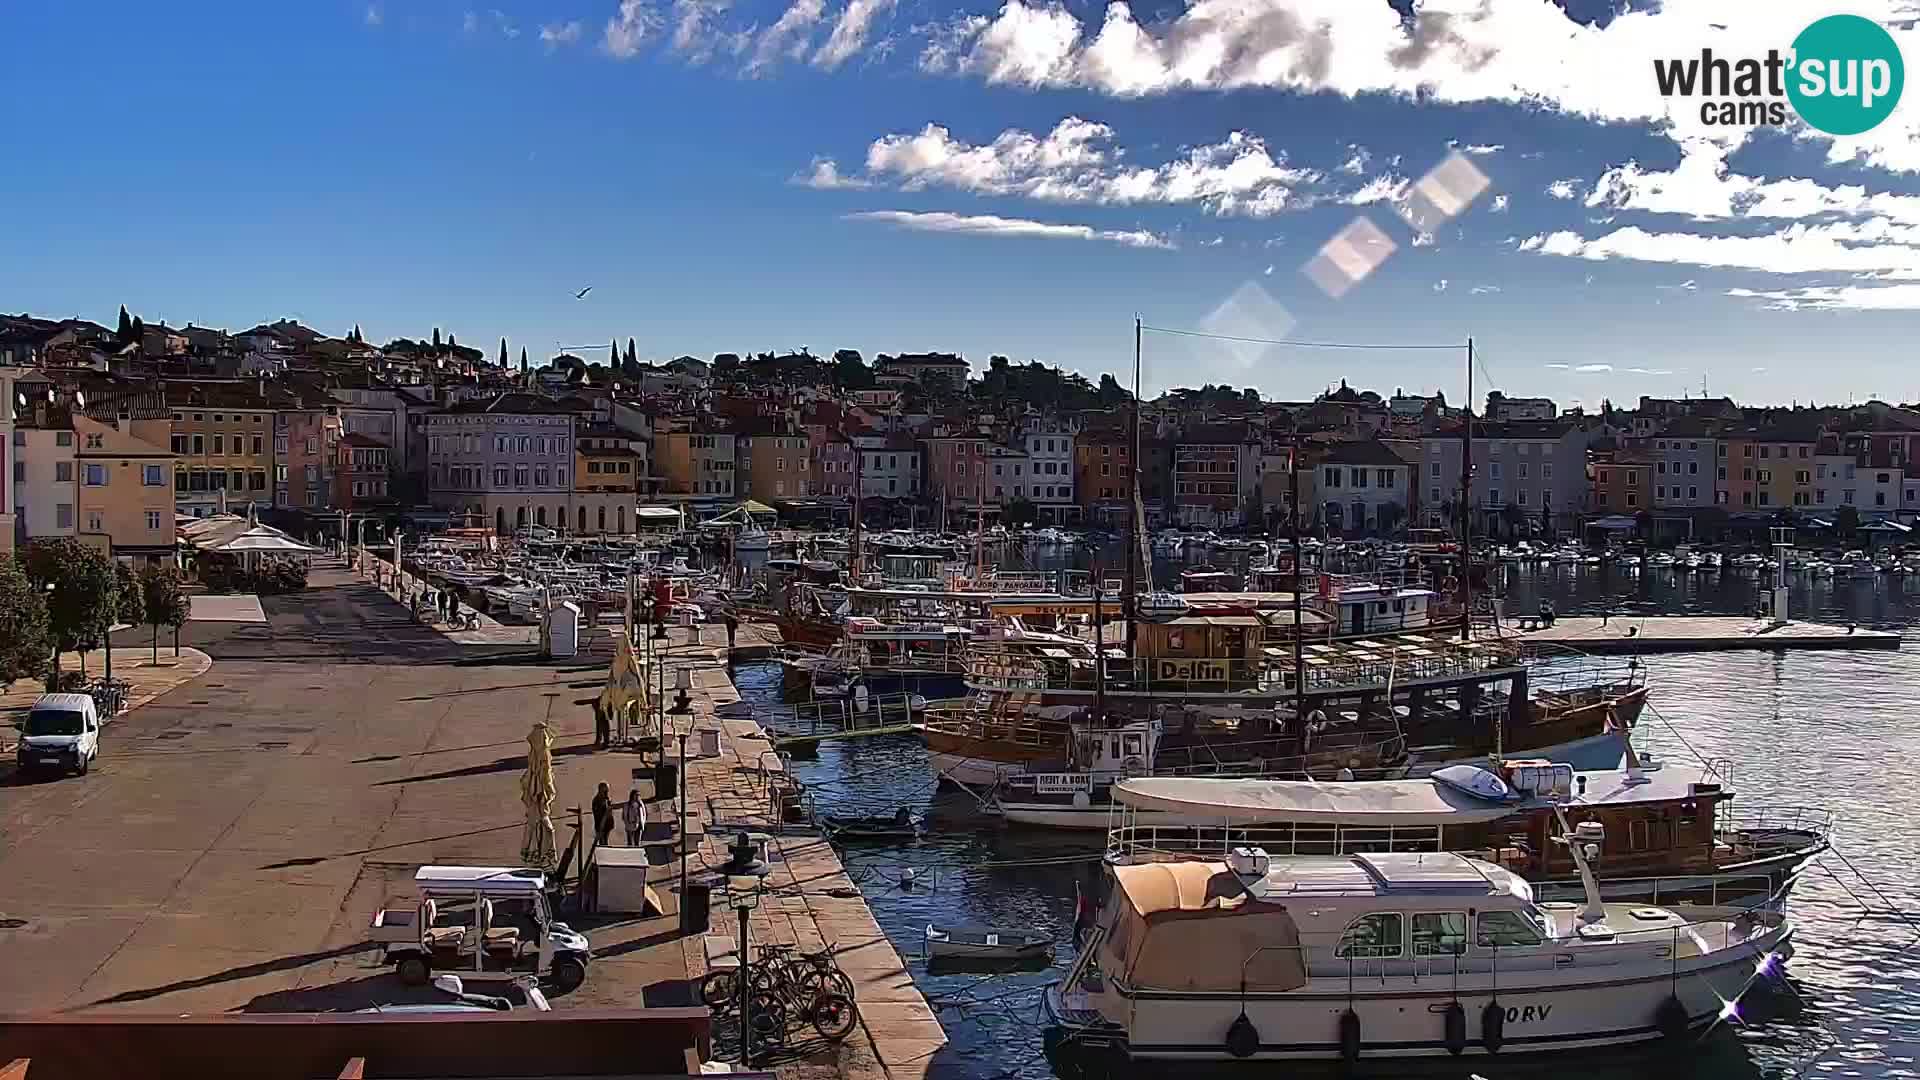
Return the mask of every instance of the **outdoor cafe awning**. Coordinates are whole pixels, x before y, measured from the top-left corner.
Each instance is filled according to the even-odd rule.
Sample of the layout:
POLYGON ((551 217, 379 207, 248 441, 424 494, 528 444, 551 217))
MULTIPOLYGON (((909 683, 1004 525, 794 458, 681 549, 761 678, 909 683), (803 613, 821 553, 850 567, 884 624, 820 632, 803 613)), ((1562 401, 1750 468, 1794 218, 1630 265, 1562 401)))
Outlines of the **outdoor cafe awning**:
POLYGON ((1882 519, 1861 527, 1861 531, 1881 533, 1894 533, 1905 534, 1913 531, 1911 526, 1905 525, 1891 519, 1882 519))
POLYGON ((760 514, 777 515, 778 511, 773 507, 759 501, 748 499, 741 504, 741 509, 751 514, 760 514))
POLYGON ((208 550, 227 553, 264 552, 292 554, 314 553, 320 550, 295 540, 279 530, 264 526, 256 526, 228 540, 211 545, 208 550))
POLYGON ((661 506, 636 506, 635 511, 636 518, 642 520, 678 520, 682 513, 678 508, 661 506))

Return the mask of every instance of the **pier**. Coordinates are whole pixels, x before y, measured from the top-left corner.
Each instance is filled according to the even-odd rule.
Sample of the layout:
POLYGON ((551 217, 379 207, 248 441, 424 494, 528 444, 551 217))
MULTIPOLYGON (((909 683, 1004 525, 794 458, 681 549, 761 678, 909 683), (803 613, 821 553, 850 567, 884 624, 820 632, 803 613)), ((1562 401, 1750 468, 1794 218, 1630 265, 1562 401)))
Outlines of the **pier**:
POLYGON ((1795 620, 1781 623, 1768 619, 1733 616, 1682 615, 1678 616, 1622 616, 1605 619, 1589 616, 1560 616, 1548 627, 1526 630, 1501 627, 1500 640, 1519 642, 1522 646, 1562 646, 1593 654, 1637 654, 1757 650, 1820 650, 1899 649, 1901 636, 1894 632, 1795 620))

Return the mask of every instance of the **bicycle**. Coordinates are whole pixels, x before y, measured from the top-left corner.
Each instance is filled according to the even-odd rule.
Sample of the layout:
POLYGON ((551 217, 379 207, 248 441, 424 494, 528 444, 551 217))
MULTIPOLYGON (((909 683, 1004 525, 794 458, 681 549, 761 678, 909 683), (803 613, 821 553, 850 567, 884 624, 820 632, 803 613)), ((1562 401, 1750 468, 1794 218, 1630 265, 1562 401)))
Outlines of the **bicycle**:
MULTIPOLYGON (((792 945, 760 945, 757 960, 750 972, 752 1036, 757 1042, 782 1043, 791 1026, 790 1013, 811 1024, 821 1036, 837 1043, 850 1035, 858 1015, 851 980, 833 963, 830 951, 796 956, 792 945)), ((699 985, 699 999, 723 1017, 737 1008, 741 992, 738 968, 708 972, 699 985)))

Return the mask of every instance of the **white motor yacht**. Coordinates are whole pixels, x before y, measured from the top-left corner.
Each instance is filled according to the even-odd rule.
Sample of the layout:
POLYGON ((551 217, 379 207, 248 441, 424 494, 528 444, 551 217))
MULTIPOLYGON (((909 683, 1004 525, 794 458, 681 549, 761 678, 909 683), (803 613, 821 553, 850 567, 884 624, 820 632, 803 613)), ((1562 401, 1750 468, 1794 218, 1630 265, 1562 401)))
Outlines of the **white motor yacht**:
POLYGON ((1489 862, 1445 852, 1272 857, 1259 848, 1234 848, 1224 860, 1112 865, 1110 894, 1079 960, 1046 996, 1047 1048, 1057 1068, 1084 1055, 1122 1077, 1136 1060, 1335 1060, 1538 1053, 1687 1038, 1690 1032, 1733 1015, 1744 992, 1791 956, 1792 923, 1777 910, 1604 904, 1590 867, 1605 839, 1597 821, 1571 827, 1562 813, 1560 838, 1580 870, 1587 902, 1537 902, 1528 881, 1489 862))

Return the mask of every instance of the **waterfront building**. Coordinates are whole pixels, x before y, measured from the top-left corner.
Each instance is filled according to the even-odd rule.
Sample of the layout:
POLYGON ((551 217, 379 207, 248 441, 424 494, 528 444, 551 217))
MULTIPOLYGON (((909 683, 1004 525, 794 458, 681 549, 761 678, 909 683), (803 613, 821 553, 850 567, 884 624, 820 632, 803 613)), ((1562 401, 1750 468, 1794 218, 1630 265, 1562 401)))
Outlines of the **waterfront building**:
POLYGON ((1321 524, 1344 535, 1391 534, 1409 519, 1409 466, 1397 453, 1377 440, 1336 443, 1328 447, 1315 469, 1321 524))
POLYGON ((222 380, 167 380, 164 397, 172 418, 170 445, 176 463, 170 478, 177 512, 199 518, 223 511, 244 514, 268 509, 275 499, 268 479, 274 472, 273 438, 277 405, 286 402, 283 392, 270 397, 263 381, 254 379, 222 380))
POLYGON ((171 415, 159 393, 131 393, 87 400, 89 413, 72 415, 76 446, 75 463, 78 480, 76 533, 80 539, 113 556, 140 562, 172 559, 175 550, 174 455, 171 451, 171 415))
POLYGON ((451 405, 427 418, 429 488, 433 505, 493 527, 501 535, 523 526, 567 528, 574 459, 574 415, 550 400, 525 393, 504 393, 451 405))

